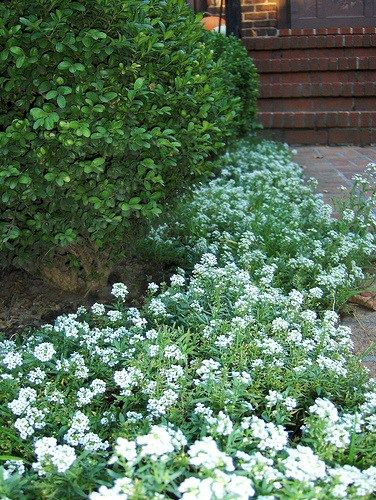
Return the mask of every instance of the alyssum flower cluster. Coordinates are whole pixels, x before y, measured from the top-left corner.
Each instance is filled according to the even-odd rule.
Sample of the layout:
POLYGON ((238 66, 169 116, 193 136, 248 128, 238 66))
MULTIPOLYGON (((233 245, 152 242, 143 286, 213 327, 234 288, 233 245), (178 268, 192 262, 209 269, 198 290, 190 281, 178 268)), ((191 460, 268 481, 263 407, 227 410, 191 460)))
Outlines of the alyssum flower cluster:
POLYGON ((328 207, 301 182, 299 169, 290 162, 288 150, 267 142, 255 147, 243 147, 224 158, 225 170, 210 186, 198 188, 190 203, 191 229, 185 240, 194 250, 182 247, 182 239, 172 236, 162 241, 165 226, 151 233, 155 246, 197 260, 190 276, 179 270, 172 278, 169 286, 150 285, 146 304, 141 310, 123 305, 128 290, 119 282, 113 286, 115 306, 93 305, 90 311, 80 307, 76 313, 58 317, 53 325, 46 325, 16 341, 4 339, 0 342, 1 455, 5 457, 0 482, 1 498, 24 498, 159 499, 168 498, 199 499, 370 498, 376 493, 376 384, 353 354, 349 328, 340 325, 333 305, 363 278, 362 267, 375 249, 374 236, 367 230, 372 222, 364 199, 360 215, 331 220, 328 207))

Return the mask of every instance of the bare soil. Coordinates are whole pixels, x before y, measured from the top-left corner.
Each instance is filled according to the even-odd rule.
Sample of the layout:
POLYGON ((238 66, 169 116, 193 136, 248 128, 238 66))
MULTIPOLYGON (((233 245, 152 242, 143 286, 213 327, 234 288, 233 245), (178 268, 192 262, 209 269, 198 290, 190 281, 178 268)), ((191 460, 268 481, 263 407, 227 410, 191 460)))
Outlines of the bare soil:
POLYGON ((28 327, 36 327, 42 324, 53 322, 57 315, 75 312, 79 305, 90 307, 95 301, 110 302, 111 298, 110 292, 113 282, 122 282, 126 284, 129 290, 128 305, 139 307, 143 302, 148 282, 152 281, 159 283, 166 281, 173 271, 173 267, 158 266, 155 262, 147 262, 133 257, 118 265, 112 273, 109 279, 108 286, 98 294, 82 295, 62 291, 47 284, 39 278, 19 269, 9 268, 0 271, 0 331, 8 336, 13 335, 28 327))

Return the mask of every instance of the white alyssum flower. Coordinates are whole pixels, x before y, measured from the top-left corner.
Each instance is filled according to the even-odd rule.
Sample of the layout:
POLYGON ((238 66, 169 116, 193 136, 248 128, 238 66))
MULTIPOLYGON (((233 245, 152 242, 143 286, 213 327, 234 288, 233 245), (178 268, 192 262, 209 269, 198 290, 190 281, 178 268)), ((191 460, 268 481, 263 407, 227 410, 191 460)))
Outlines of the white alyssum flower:
POLYGON ((148 435, 138 436, 136 439, 136 443, 139 448, 140 457, 147 457, 153 461, 161 460, 162 461, 167 461, 172 453, 181 449, 188 443, 186 439, 180 430, 174 430, 173 427, 167 426, 161 426, 153 425, 148 435))
POLYGON ((20 389, 17 400, 15 399, 8 404, 9 409, 16 415, 22 415, 27 408, 31 405, 31 403, 35 402, 37 397, 37 393, 35 389, 29 387, 25 387, 20 389))
POLYGON ((235 457, 239 460, 241 469, 247 472, 255 481, 264 482, 270 485, 275 489, 279 490, 282 486, 281 481, 284 475, 276 467, 273 459, 263 455, 262 453, 258 451, 251 455, 238 450, 235 457))
POLYGON ((89 497, 90 500, 128 500, 133 495, 134 489, 134 485, 131 479, 124 477, 115 480, 113 486, 109 488, 105 486, 101 486, 98 490, 98 492, 92 492, 89 497))
POLYGON ((42 384, 46 377, 46 372, 41 369, 42 368, 37 367, 29 372, 28 377, 29 382, 35 385, 38 385, 42 384))
POLYGON ((165 347, 164 352, 164 356, 169 359, 171 358, 175 360, 175 361, 179 361, 184 359, 184 356, 181 350, 178 346, 174 345, 169 345, 165 347))
POLYGON ((248 372, 244 371, 240 372, 236 371, 232 371, 231 374, 234 380, 234 381, 238 382, 247 386, 252 384, 252 377, 248 372))
POLYGON ((185 277, 179 274, 175 274, 171 276, 170 280, 171 286, 178 287, 183 287, 185 284, 185 277))
POLYGON ((311 448, 299 445, 298 445, 296 449, 289 448, 287 449, 288 457, 282 461, 285 471, 286 477, 310 484, 313 484, 318 479, 324 479, 326 476, 326 467, 324 462, 315 455, 311 448))
POLYGON ((22 354, 17 352, 11 352, 13 351, 6 353, 2 360, 2 362, 6 367, 7 369, 12 370, 20 366, 22 366, 23 362, 22 354))
POLYGON ((163 394, 158 398, 152 397, 154 398, 149 398, 147 405, 147 410, 151 419, 158 418, 164 416, 169 408, 175 405, 178 400, 179 396, 178 392, 174 389, 169 389, 165 390, 163 394))
POLYGON ((288 411, 292 411, 297 406, 297 402, 295 398, 293 398, 290 396, 286 396, 274 390, 269 390, 269 394, 267 395, 265 399, 267 400, 267 407, 271 407, 270 408, 274 407, 278 404, 285 406, 288 411))
POLYGON ((323 297, 324 293, 322 289, 318 287, 314 287, 310 289, 309 290, 309 296, 316 299, 320 299, 323 297))
POLYGON ((48 475, 53 472, 64 473, 70 468, 76 459, 75 449, 67 445, 58 445, 56 439, 52 437, 44 437, 35 441, 35 453, 38 461, 32 464, 33 468, 37 471, 40 476, 48 475))
POLYGON ((129 367, 131 368, 125 368, 119 371, 116 371, 114 375, 115 384, 119 385, 122 390, 121 392, 123 395, 130 396, 132 389, 140 384, 144 377, 142 371, 137 368, 129 367))
POLYGON ((212 470, 219 468, 230 472, 235 470, 232 458, 225 453, 219 450, 216 441, 211 437, 206 437, 190 445, 188 452, 189 457, 190 455, 190 464, 196 467, 212 470))
POLYGON ((97 316, 101 316, 105 315, 106 312, 105 307, 103 304, 98 303, 94 303, 91 307, 91 310, 93 314, 97 316))
POLYGON ((124 438, 120 437, 116 439, 116 444, 114 448, 114 454, 108 463, 112 464, 117 462, 119 458, 126 460, 131 467, 136 461, 137 457, 137 447, 135 441, 130 441, 124 438))
POLYGON ((162 301, 161 299, 157 298, 152 298, 150 301, 148 308, 151 313, 155 316, 166 317, 167 315, 167 310, 166 306, 162 301))
POLYGON ((56 352, 56 351, 53 344, 48 342, 44 342, 36 346, 33 351, 34 356, 39 360, 43 362, 47 362, 51 360, 56 352))
POLYGON ((262 451, 268 449, 274 451, 282 450, 286 447, 288 440, 288 434, 281 425, 276 425, 271 422, 266 422, 256 416, 246 417, 241 421, 241 428, 250 431, 250 436, 248 440, 257 439, 257 447, 262 451))
POLYGON ((160 286, 153 282, 150 282, 147 287, 148 291, 149 291, 154 294, 155 293, 158 291, 159 287, 160 286))
POLYGON ((195 384, 198 385, 206 383, 210 381, 213 382, 218 382, 220 378, 221 374, 221 367, 220 363, 212 359, 207 359, 202 361, 201 365, 196 371, 197 376, 198 374, 199 379, 194 381, 195 384))
POLYGON ((247 500, 254 496, 255 491, 251 480, 243 476, 232 474, 227 474, 219 470, 215 470, 215 476, 202 479, 194 477, 190 477, 184 480, 179 487, 179 490, 182 495, 181 499, 188 500, 204 499, 211 500, 223 500, 227 499, 240 500, 247 500))
POLYGON ((125 299, 129 292, 127 287, 125 284, 121 283, 114 283, 112 286, 111 293, 115 298, 123 300, 125 299))
POLYGON ((25 474, 26 469, 24 464, 22 460, 6 460, 3 466, 3 476, 5 480, 9 479, 12 475, 17 475, 21 476, 25 474))

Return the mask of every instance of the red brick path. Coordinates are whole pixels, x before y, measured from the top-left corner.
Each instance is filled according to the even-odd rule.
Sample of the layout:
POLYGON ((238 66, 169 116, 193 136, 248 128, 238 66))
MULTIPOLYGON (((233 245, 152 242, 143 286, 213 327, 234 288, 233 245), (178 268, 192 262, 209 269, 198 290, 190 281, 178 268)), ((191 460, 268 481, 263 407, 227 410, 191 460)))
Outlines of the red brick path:
MULTIPOLYGON (((316 178, 318 182, 318 191, 324 194, 324 200, 329 203, 333 197, 341 194, 340 186, 351 187, 352 177, 356 174, 361 174, 369 163, 376 163, 376 147, 319 147, 306 147, 298 147, 295 161, 304 168, 306 176, 316 178)), ((355 354, 362 353, 376 342, 376 312, 367 310, 351 304, 350 309, 351 314, 343 318, 342 323, 352 328, 352 337, 355 347, 355 354)), ((369 369, 372 376, 376 377, 376 347, 363 358, 363 362, 369 369)))
POLYGON ((341 193, 340 186, 350 187, 353 175, 363 172, 366 166, 370 163, 376 163, 376 147, 369 147, 343 146, 339 147, 317 146, 305 146, 296 148, 298 152, 295 161, 304 167, 307 176, 316 178, 318 181, 318 191, 324 194, 325 201, 329 202, 333 196, 337 196, 341 193))

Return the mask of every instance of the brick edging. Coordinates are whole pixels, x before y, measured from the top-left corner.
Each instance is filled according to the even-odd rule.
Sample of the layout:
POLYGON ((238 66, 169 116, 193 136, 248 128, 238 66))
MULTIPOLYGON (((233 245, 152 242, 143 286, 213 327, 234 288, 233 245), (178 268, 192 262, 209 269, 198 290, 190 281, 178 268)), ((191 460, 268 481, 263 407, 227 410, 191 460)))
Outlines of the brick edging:
POLYGON ((328 28, 306 29, 278 29, 278 35, 283 37, 288 36, 306 36, 329 35, 347 35, 352 34, 356 35, 367 34, 376 34, 376 27, 340 27, 338 28, 328 28))
POLYGON ((347 34, 323 35, 309 36, 311 35, 299 36, 273 37, 260 37, 245 39, 244 43, 247 49, 251 52, 254 50, 274 50, 297 49, 303 49, 312 48, 316 49, 329 48, 343 48, 360 47, 365 48, 369 47, 373 48, 376 47, 376 32, 371 34, 347 34))

